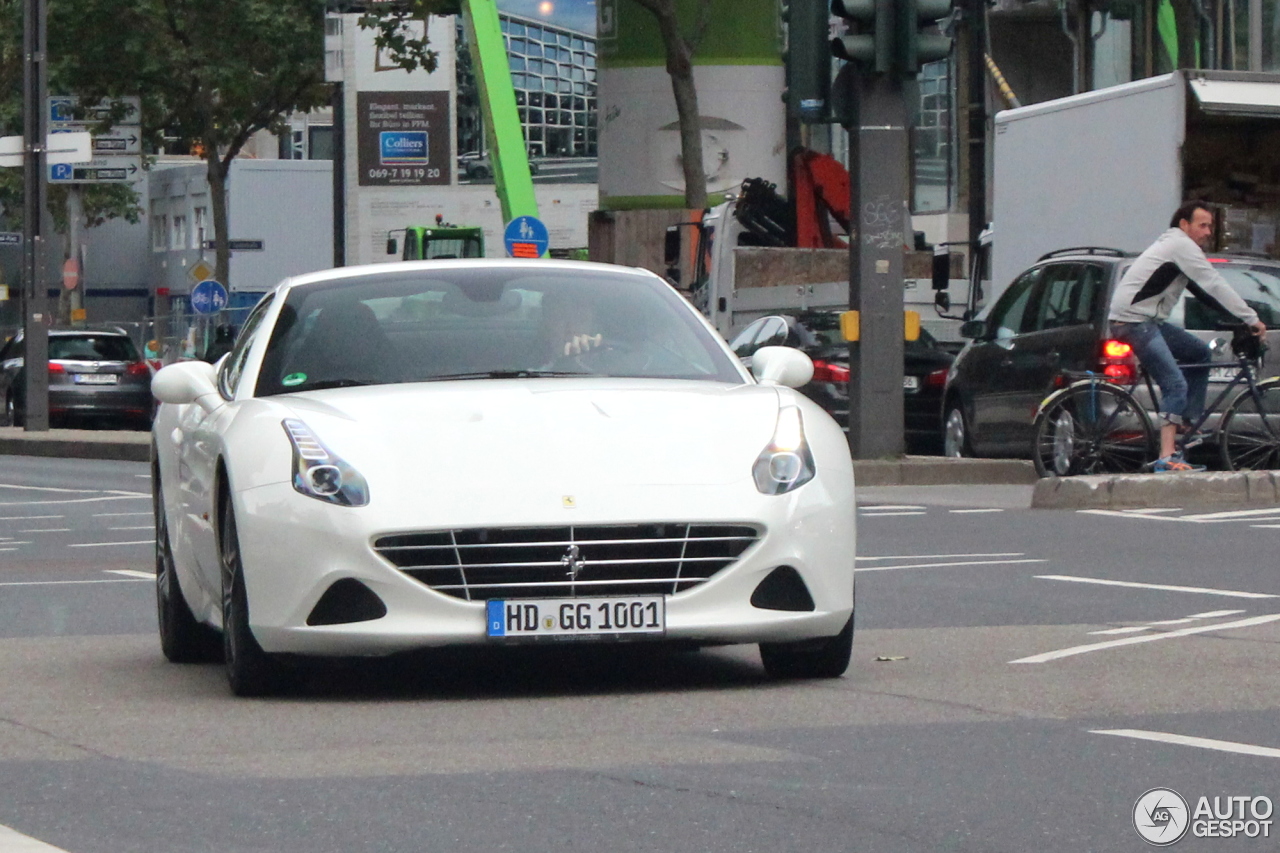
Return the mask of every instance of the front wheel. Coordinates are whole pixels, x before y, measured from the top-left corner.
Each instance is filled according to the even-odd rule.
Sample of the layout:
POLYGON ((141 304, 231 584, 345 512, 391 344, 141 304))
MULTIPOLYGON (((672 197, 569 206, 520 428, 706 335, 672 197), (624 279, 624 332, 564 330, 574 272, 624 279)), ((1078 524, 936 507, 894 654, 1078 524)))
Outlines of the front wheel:
POLYGON ((1040 477, 1112 473, 1134 473, 1142 471, 1154 456, 1155 432, 1145 411, 1127 391, 1109 384, 1086 382, 1062 391, 1042 408, 1035 419, 1033 459, 1036 470, 1040 477))
POLYGON ((972 457, 973 453, 969 436, 968 424, 960 404, 957 402, 950 405, 944 420, 944 456, 953 458, 972 457))
POLYGON ((760 643, 760 655, 765 669, 770 677, 778 679, 805 678, 838 678, 847 670, 851 658, 853 631, 853 614, 844 627, 835 637, 789 643, 760 643))
POLYGON ((1257 396, 1245 389, 1229 406, 1222 417, 1219 435, 1219 447, 1223 468, 1230 471, 1269 470, 1280 468, 1280 380, 1273 379, 1256 384, 1257 396))
POLYGON ((222 582, 223 636, 223 651, 229 683, 233 693, 239 696, 266 696, 279 692, 283 686, 285 673, 280 663, 264 652, 250 629, 249 606, 234 510, 229 494, 224 496, 219 540, 222 582))

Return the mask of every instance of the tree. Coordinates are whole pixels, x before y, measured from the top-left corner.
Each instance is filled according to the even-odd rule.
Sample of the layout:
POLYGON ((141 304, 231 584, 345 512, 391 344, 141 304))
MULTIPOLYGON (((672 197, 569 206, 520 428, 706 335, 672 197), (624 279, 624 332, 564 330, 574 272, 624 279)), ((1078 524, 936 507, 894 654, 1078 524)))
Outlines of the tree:
POLYGON ((64 58, 66 84, 83 98, 96 99, 141 94, 144 104, 144 130, 152 139, 186 146, 205 160, 216 245, 216 277, 225 284, 229 277, 227 179, 231 164, 254 134, 264 130, 280 132, 288 114, 310 110, 329 101, 323 66, 324 0, 57 0, 50 8, 50 52, 64 58))
POLYGON ((707 202, 706 178, 703 161, 701 121, 693 70, 693 57, 708 28, 711 0, 697 0, 696 15, 689 35, 684 35, 676 0, 633 0, 636 4, 653 15, 658 24, 666 53, 666 69, 671 81, 680 130, 682 166, 685 183, 685 207, 694 210, 705 209, 707 202))

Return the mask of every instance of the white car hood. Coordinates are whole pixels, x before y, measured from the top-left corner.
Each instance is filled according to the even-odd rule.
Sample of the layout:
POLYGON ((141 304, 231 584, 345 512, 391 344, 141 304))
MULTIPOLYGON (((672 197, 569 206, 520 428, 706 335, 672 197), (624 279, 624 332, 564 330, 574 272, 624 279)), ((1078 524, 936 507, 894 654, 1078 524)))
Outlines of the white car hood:
POLYGON ((429 484, 464 491, 507 487, 569 490, 588 486, 716 485, 749 479, 753 462, 772 437, 779 403, 777 390, 765 386, 646 380, 548 379, 544 380, 486 380, 328 390, 273 398, 310 426, 322 442, 366 476, 375 495, 384 489, 403 494, 429 484))

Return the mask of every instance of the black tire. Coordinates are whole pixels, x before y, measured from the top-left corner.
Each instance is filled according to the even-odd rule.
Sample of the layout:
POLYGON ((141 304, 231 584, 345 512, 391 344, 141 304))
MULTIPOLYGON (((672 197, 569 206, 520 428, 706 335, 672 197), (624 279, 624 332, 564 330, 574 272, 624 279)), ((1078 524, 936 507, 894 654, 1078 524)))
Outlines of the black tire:
POLYGON ((1157 437, 1145 409, 1124 389, 1105 383, 1086 383, 1067 389, 1056 396, 1039 412, 1034 424, 1033 461, 1040 477, 1112 473, 1134 473, 1143 471, 1154 457, 1157 437))
POLYGON ((159 481, 158 471, 153 465, 153 502, 156 537, 155 559, 158 623, 161 646, 165 657, 173 663, 203 663, 216 662, 222 660, 222 649, 216 632, 196 620, 183 594, 176 574, 159 481))
POLYGON ((834 637, 790 643, 760 643, 761 660, 768 675, 776 679, 820 678, 838 678, 847 670, 851 657, 853 633, 853 614, 840 632, 834 637))
POLYGON ((1223 414, 1219 435, 1219 447, 1223 468, 1228 471, 1271 470, 1280 468, 1280 380, 1273 379, 1257 384, 1258 400, 1247 389, 1235 398, 1223 414))
POLYGON ((961 404, 958 400, 949 403, 943 421, 943 443, 942 455, 953 458, 974 457, 971 441, 969 426, 961 404))
POLYGON ((230 496, 224 493, 220 517, 219 544, 222 584, 223 636, 223 654, 230 687, 235 695, 245 697, 269 696, 280 692, 285 686, 285 672, 280 663, 263 651, 253 634, 250 625, 249 608, 235 517, 230 496))

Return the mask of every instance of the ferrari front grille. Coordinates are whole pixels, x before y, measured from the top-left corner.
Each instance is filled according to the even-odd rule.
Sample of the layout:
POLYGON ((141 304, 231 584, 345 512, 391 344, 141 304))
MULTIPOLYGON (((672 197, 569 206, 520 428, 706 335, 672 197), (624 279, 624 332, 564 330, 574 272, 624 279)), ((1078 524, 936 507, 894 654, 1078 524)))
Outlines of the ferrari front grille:
POLYGON ((406 574, 440 592, 467 600, 650 594, 672 594, 692 589, 727 568, 762 535, 762 531, 753 525, 671 522, 650 524, 520 528, 480 528, 386 535, 374 541, 375 551, 406 574))

